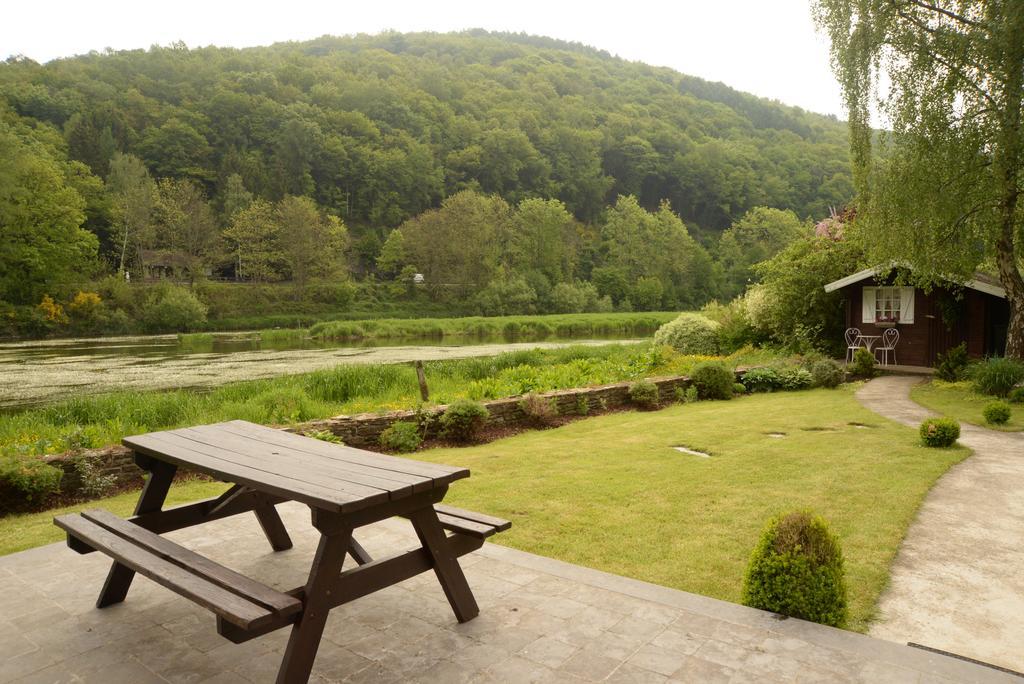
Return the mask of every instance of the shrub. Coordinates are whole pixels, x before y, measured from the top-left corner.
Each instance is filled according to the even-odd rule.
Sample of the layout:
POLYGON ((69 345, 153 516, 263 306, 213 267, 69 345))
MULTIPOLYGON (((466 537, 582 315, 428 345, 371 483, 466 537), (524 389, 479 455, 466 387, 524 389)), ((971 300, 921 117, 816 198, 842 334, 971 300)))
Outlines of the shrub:
POLYGON ((523 396, 518 405, 526 416, 529 422, 536 426, 546 426, 551 424, 558 415, 557 405, 554 400, 546 398, 536 393, 531 392, 523 396))
POLYGON ((6 494, 0 498, 3 502, 0 507, 14 510, 25 508, 25 504, 37 504, 58 491, 63 472, 60 468, 51 465, 36 457, 24 456, 11 456, 9 457, 0 457, 0 490, 6 494))
POLYGON ((756 367, 748 370, 743 374, 742 382, 747 389, 751 392, 769 392, 773 391, 781 386, 781 378, 779 373, 775 368, 769 367, 756 367))
POLYGON ((590 405, 587 397, 581 394, 577 396, 576 403, 576 413, 581 416, 589 415, 590 409, 590 405))
POLYGON ((142 320, 146 329, 151 332, 174 332, 194 330, 206 321, 207 307, 187 288, 171 285, 157 290, 148 298, 142 312, 142 320))
POLYGON ((844 381, 844 371, 837 363, 830 359, 824 358, 813 358, 808 361, 806 361, 804 367, 811 375, 811 386, 816 387, 835 388, 844 381))
POLYGON ((983 410, 983 415, 986 421, 991 424, 1001 425, 1007 423, 1011 416, 1011 408, 1009 404, 1003 401, 995 401, 986 405, 983 410))
POLYGON ((661 326, 654 335, 654 340, 657 345, 667 345, 684 354, 711 355, 718 355, 720 347, 719 334, 720 325, 702 315, 684 313, 672 321, 661 326))
POLYGON ((966 371, 968 363, 968 359, 966 343, 961 344, 951 348, 944 354, 940 354, 937 358, 936 375, 939 379, 949 382, 954 382, 962 379, 966 371))
POLYGON ((974 389, 978 392, 999 397, 1006 397, 1016 384, 1024 380, 1024 362, 1013 359, 994 357, 974 366, 971 373, 974 389))
POLYGON ((1017 386, 1010 390, 1007 396, 1008 401, 1011 403, 1024 403, 1024 386, 1017 386))
POLYGON ((813 377, 809 371, 803 368, 797 367, 784 367, 780 369, 779 374, 781 385, 781 389, 788 390, 798 390, 805 389, 811 386, 813 382, 813 377))
POLYGON ((691 383, 696 387, 698 399, 731 399, 733 394, 733 385, 735 381, 735 373, 723 364, 716 362, 703 362, 695 366, 690 374, 691 383))
POLYGON ((847 617, 847 603, 843 558, 839 542, 823 519, 808 512, 798 511, 774 518, 768 522, 751 557, 743 586, 743 601, 745 605, 823 624, 839 627, 843 626, 847 617))
POLYGON ((316 430, 304 433, 304 435, 318 440, 340 445, 344 444, 343 439, 328 430, 316 430))
POLYGON ((866 349, 861 348, 856 351, 854 355, 850 370, 854 376, 866 378, 870 378, 876 376, 875 361, 874 354, 866 349))
POLYGON ((740 395, 741 394, 745 394, 747 391, 746 386, 738 382, 733 384, 733 390, 734 394, 740 395))
POLYGON ((919 432, 923 445, 930 447, 948 447, 953 445, 960 436, 960 424, 952 418, 929 418, 921 423, 919 432))
POLYGON ((659 390, 656 384, 648 380, 644 379, 632 383, 628 389, 628 394, 631 401, 640 407, 650 409, 657 408, 659 401, 659 390))
POLYGON ((760 341, 760 337, 750 322, 746 308, 746 299, 741 295, 727 304, 720 304, 716 301, 710 302, 701 309, 701 314, 720 325, 718 335, 722 353, 731 353, 748 344, 752 344, 760 341))
POLYGON ((403 453, 415 451, 423 441, 417 423, 409 421, 399 421, 392 424, 379 435, 379 442, 384 448, 403 453))
POLYGON ((439 424, 443 435, 457 441, 467 442, 474 438, 490 414, 487 408, 480 403, 469 399, 459 399, 449 405, 439 419, 439 424))

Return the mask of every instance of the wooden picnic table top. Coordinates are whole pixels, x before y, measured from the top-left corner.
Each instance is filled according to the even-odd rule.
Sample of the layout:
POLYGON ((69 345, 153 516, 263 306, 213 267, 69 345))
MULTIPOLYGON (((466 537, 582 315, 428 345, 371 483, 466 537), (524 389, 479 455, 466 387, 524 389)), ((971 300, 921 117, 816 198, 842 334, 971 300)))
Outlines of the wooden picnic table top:
POLYGON ((170 463, 203 472, 213 477, 327 510, 346 513, 448 485, 452 481, 470 476, 468 469, 391 456, 331 443, 239 420, 144 434, 124 438, 121 443, 137 452, 170 463))

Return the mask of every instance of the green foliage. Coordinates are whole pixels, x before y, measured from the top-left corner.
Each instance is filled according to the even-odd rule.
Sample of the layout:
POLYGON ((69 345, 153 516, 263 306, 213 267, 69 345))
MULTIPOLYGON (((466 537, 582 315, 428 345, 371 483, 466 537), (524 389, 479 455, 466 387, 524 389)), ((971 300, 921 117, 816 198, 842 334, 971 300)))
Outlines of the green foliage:
POLYGON ((448 405, 439 420, 442 435, 460 442, 467 442, 472 440, 483 426, 490 414, 487 408, 481 403, 468 399, 460 399, 448 405))
POLYGON ((737 382, 733 384, 733 393, 739 395, 747 393, 747 387, 742 383, 737 382))
POLYGON ((945 354, 938 354, 936 368, 936 377, 947 382, 955 382, 961 380, 966 374, 968 363, 968 356, 965 342, 949 349, 945 354))
POLYGON ((379 441, 382 446, 389 450, 404 453, 415 451, 423 441, 418 423, 409 421, 395 421, 380 434, 379 441))
POLYGON ((987 423, 998 425, 1002 425, 1008 422, 1011 416, 1011 408, 1009 404, 1003 401, 995 401, 987 404, 983 410, 983 415, 987 423))
POLYGON ((701 314, 707 318, 719 324, 718 333, 720 349, 723 353, 731 353, 749 344, 759 343, 764 341, 763 337, 752 324, 747 310, 747 297, 739 296, 723 306, 716 301, 709 302, 701 310, 701 314))
POLYGON ((743 375, 742 382, 749 392, 771 392, 781 387, 782 383, 781 376, 777 369, 773 367, 767 366, 765 367, 757 367, 747 370, 743 375))
POLYGON ((344 444, 343 439, 328 430, 314 430, 303 433, 305 436, 330 443, 342 445, 344 444))
POLYGON ((919 429, 920 439, 925 446, 942 448, 952 446, 960 436, 960 424, 953 418, 929 418, 922 422, 919 429))
POLYGON ((823 357, 808 356, 803 359, 801 363, 802 368, 808 371, 812 377, 811 387, 835 388, 845 380, 845 371, 840 365, 831 359, 823 357))
POLYGON ((646 409, 653 409, 658 407, 659 401, 659 389, 657 385, 649 380, 643 379, 630 384, 628 388, 628 394, 630 401, 636 405, 646 409))
POLYGON ((741 296, 749 284, 756 282, 757 275, 752 266, 770 258, 796 240, 810 235, 810 227, 799 219, 793 211, 754 206, 722 233, 718 246, 719 262, 724 272, 723 295, 728 298, 741 296))
POLYGON ((867 378, 872 378, 877 374, 875 357, 872 352, 862 348, 854 352, 853 361, 849 368, 850 372, 856 377, 867 378))
POLYGON ((50 496, 58 492, 63 472, 60 468, 47 464, 38 457, 24 456, 0 456, 0 489, 4 494, 0 499, 0 510, 15 510, 27 504, 31 505, 40 503, 50 496))
POLYGON ((531 423, 536 426, 541 427, 551 425, 558 416, 558 409, 557 404, 554 399, 544 397, 534 391, 523 396, 518 403, 519 408, 531 423))
POLYGON ((797 511, 771 519, 767 524, 751 556, 743 587, 743 604, 749 606, 836 627, 842 627, 847 621, 847 595, 843 557, 838 538, 832 533, 824 519, 805 511, 797 511))
POLYGON ((689 376, 692 384, 697 390, 698 397, 703 400, 712 399, 731 399, 733 395, 733 386, 735 382, 735 374, 733 370, 721 362, 705 362, 695 365, 689 376))
POLYGON ((155 289, 148 298, 141 313, 143 323, 149 332, 172 332, 193 330, 206 322, 207 308, 191 290, 180 286, 170 285, 155 289))
POLYGON ((697 314, 684 313, 659 328, 654 336, 655 343, 659 345, 667 345, 684 354, 717 355, 720 347, 719 336, 720 325, 704 316, 697 314))
POLYGON ((812 371, 798 365, 783 365, 756 367, 748 370, 743 375, 742 384, 751 392, 794 391, 818 386, 835 387, 843 376, 832 361, 825 360, 816 362, 820 366, 817 377, 812 371), (836 370, 839 374, 837 380, 836 370), (832 382, 836 384, 826 384, 832 382))
POLYGON ((1024 361, 1009 358, 993 357, 971 367, 970 375, 974 389, 979 393, 1001 397, 1006 397, 1015 385, 1024 381, 1024 361))
POLYGON ((1011 389, 1007 396, 1007 400, 1011 403, 1024 403, 1024 386, 1016 386, 1012 389, 1011 389))

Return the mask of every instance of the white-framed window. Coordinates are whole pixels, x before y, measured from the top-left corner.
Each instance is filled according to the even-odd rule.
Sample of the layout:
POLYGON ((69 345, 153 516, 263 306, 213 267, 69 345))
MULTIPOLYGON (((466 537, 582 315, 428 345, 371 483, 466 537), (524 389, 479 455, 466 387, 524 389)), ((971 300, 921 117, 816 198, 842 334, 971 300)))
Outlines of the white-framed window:
POLYGON ((862 323, 874 324, 880 323, 914 324, 914 305, 915 291, 913 287, 886 286, 863 288, 862 311, 862 323))

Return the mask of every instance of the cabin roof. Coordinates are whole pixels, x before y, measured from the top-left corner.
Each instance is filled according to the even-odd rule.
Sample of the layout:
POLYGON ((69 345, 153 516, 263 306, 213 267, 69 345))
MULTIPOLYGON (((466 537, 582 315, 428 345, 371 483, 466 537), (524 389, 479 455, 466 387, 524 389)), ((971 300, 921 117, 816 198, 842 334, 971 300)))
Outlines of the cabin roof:
MULTIPOLYGON (((890 264, 867 268, 832 282, 824 286, 825 292, 832 292, 845 287, 889 272, 894 268, 896 264, 890 264)), ((960 284, 964 287, 975 290, 994 296, 1005 299, 1006 295, 1005 289, 999 284, 997 279, 985 273, 976 272, 971 279, 960 284)))

